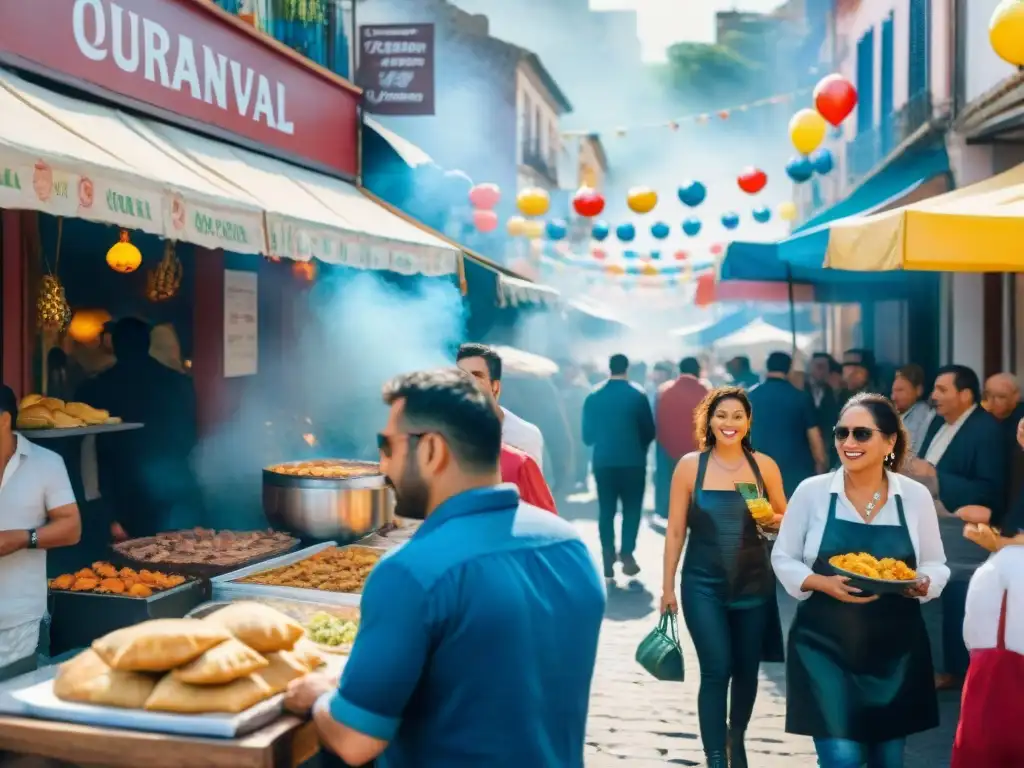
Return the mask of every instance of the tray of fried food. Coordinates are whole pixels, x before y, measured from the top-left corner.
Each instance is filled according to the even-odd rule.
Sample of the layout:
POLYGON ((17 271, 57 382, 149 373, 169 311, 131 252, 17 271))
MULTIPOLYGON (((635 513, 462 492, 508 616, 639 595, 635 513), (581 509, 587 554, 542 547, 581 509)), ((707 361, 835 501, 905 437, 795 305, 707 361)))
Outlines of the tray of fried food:
POLYGON ((378 551, 362 546, 328 548, 298 562, 243 577, 239 582, 281 587, 294 587, 302 589, 314 589, 333 592, 361 592, 369 573, 379 560, 381 555, 378 551))
POLYGON ((266 469, 275 474, 293 477, 333 479, 346 479, 371 476, 380 474, 379 464, 368 462, 359 462, 341 459, 315 459, 302 461, 280 463, 271 466, 266 469))
POLYGON ((49 588, 53 591, 82 592, 134 598, 147 598, 158 592, 168 591, 182 585, 188 580, 185 576, 146 569, 137 570, 129 567, 120 568, 108 562, 98 561, 73 573, 66 573, 49 580, 49 588))
POLYGON ((848 577, 848 583, 868 594, 900 594, 920 583, 922 579, 915 570, 902 560, 888 557, 878 558, 868 553, 861 552, 836 555, 829 559, 829 564, 837 575, 848 577))

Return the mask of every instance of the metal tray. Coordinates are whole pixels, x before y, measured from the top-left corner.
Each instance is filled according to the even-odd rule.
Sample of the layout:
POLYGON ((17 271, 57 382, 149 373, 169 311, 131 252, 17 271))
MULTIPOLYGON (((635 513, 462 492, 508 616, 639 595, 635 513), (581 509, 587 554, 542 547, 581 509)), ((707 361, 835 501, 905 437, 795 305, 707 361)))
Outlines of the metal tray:
POLYGON ((68 428, 22 429, 18 431, 30 440, 81 437, 89 435, 98 435, 137 430, 143 428, 145 424, 137 423, 121 423, 68 428))
POLYGON ((341 547, 335 542, 331 541, 313 546, 220 576, 211 579, 211 598, 216 601, 233 601, 254 598, 273 598, 311 603, 321 603, 329 605, 358 606, 361 601, 361 593, 350 593, 332 592, 323 590, 273 586, 248 583, 240 583, 236 580, 304 560, 317 553, 333 547, 369 549, 384 554, 387 550, 382 548, 362 546, 357 543, 341 547))
POLYGON ((254 731, 277 719, 283 712, 284 694, 278 694, 238 714, 216 713, 197 715, 177 714, 111 707, 62 701, 53 694, 53 680, 58 668, 53 666, 46 680, 10 692, 9 696, 21 705, 23 714, 43 719, 77 723, 87 725, 174 734, 193 737, 234 738, 254 731))
POLYGON ((292 543, 281 547, 277 550, 250 558, 246 560, 230 565, 216 565, 204 563, 177 563, 168 561, 160 563, 154 563, 133 558, 119 550, 117 544, 112 545, 112 559, 117 560, 119 565, 124 565, 137 569, 159 570, 170 571, 179 574, 204 579, 210 579, 243 568, 267 562, 271 559, 286 555, 295 550, 301 542, 294 537, 292 543))

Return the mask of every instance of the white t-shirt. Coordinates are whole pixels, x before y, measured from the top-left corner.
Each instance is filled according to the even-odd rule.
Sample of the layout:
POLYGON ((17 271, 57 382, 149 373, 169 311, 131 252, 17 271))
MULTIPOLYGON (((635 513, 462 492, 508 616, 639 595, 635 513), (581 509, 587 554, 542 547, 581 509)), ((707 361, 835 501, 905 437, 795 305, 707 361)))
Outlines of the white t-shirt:
POLYGON ((789 502, 772 554, 772 564, 777 577, 788 593, 799 600, 807 599, 812 593, 801 590, 801 584, 813 573, 812 566, 817 558, 829 512, 831 493, 837 493, 836 519, 867 525, 882 526, 899 525, 896 495, 901 496, 907 525, 917 560, 917 571, 931 580, 928 595, 922 601, 929 600, 939 595, 950 577, 939 529, 935 506, 931 494, 924 485, 908 477, 887 472, 889 490, 886 502, 869 523, 865 522, 846 496, 842 470, 806 479, 798 486, 789 502))
POLYGON ((979 567, 971 579, 968 591, 963 632, 964 640, 968 649, 991 649, 997 646, 998 627, 1003 594, 1007 594, 1006 639, 1006 649, 1024 655, 1024 546, 1010 545, 991 556, 988 561, 979 567))
POLYGON ((537 426, 522 419, 502 406, 503 415, 502 436, 503 442, 528 454, 534 459, 539 467, 543 470, 544 442, 543 435, 537 426))
MULTIPOLYGON (((42 528, 47 522, 49 510, 77 503, 63 459, 57 454, 32 443, 21 435, 16 435, 17 443, 14 455, 4 470, 0 484, 0 530, 26 530, 42 528)), ((47 611, 46 551, 40 549, 34 550, 25 549, 0 558, 0 667, 33 654, 38 636, 38 623, 47 611)))

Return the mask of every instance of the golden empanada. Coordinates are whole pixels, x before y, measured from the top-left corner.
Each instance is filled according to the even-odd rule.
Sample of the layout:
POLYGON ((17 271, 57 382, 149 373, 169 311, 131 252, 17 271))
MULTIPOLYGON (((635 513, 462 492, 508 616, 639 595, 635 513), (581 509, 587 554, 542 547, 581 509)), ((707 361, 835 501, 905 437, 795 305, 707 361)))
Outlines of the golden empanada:
POLYGON ((92 649, 111 667, 118 670, 159 672, 169 670, 192 661, 209 649, 231 638, 230 633, 221 626, 194 619, 157 619, 117 630, 92 642, 92 649))
POLYGON ((291 651, 282 651, 267 654, 265 658, 269 662, 269 666, 254 674, 259 677, 276 693, 284 691, 290 682, 309 673, 310 669, 291 651))
POLYGON ((297 622, 280 612, 263 604, 255 602, 237 602, 220 609, 203 620, 207 622, 224 628, 242 642, 262 654, 291 649, 299 638, 306 634, 304 628, 297 622))
POLYGON ((61 700, 134 709, 141 709, 157 685, 157 677, 142 673, 113 670, 92 649, 84 651, 60 666, 54 681, 54 694, 61 700))
POLYGON ((232 638, 211 648, 194 660, 183 666, 173 670, 170 674, 182 682, 197 685, 218 685, 231 682, 268 666, 267 660, 253 649, 236 639, 232 638))
POLYGON ((326 664, 326 657, 314 642, 305 637, 299 640, 292 649, 291 652, 297 660, 305 666, 311 671, 316 669, 326 664))
POLYGON ((161 679, 146 702, 144 708, 151 711, 161 711, 185 714, 224 713, 237 714, 272 696, 274 692, 266 682, 255 673, 222 685, 190 685, 175 678, 171 673, 161 679))

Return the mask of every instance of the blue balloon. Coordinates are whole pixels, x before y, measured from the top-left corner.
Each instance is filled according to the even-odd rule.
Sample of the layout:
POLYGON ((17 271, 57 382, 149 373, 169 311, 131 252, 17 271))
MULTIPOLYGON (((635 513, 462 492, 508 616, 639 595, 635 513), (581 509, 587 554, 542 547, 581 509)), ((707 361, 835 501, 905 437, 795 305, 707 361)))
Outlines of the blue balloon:
POLYGON ((651 233, 653 237, 659 240, 663 240, 667 238, 671 231, 670 227, 666 224, 662 222, 657 222, 651 226, 651 233))
POLYGON ((625 223, 619 225, 616 229, 616 237, 622 242, 629 242, 633 241, 636 235, 635 227, 630 223, 625 223))
POLYGON ((652 251, 651 251, 649 255, 652 260, 660 260, 661 258, 661 252, 656 250, 652 251))
POLYGON ((796 183, 803 183, 809 180, 812 176, 814 172, 814 167, 809 159, 803 156, 795 156, 787 164, 785 170, 790 179, 796 183))
POLYGON ((697 235, 701 230, 701 221, 696 218, 692 217, 685 220, 682 225, 683 231, 686 235, 692 237, 697 235))
POLYGON ((706 187, 700 182, 693 180, 688 180, 678 189, 677 193, 680 201, 685 205, 689 207, 695 207, 701 204, 706 198, 706 187))
POLYGON ((722 215, 721 220, 722 225, 727 229, 731 230, 737 228, 740 222, 739 215, 733 212, 729 212, 722 215))
POLYGON ((760 207, 753 210, 752 215, 755 221, 759 223, 767 223, 771 218, 771 210, 766 207, 760 207))
POLYGON ((610 232, 610 226, 604 221, 598 221, 593 225, 591 233, 592 238, 600 242, 605 240, 608 236, 610 232))
POLYGON ((814 171, 820 175, 827 175, 834 169, 834 161, 832 153, 827 149, 823 148, 816 151, 810 155, 809 160, 812 165, 814 171))
POLYGON ((636 251, 627 249, 623 251, 623 258, 628 259, 634 259, 638 257, 638 253, 636 251))
POLYGON ((557 219, 552 219, 547 221, 545 228, 547 239, 555 241, 562 240, 567 234, 567 225, 563 220, 557 219))

